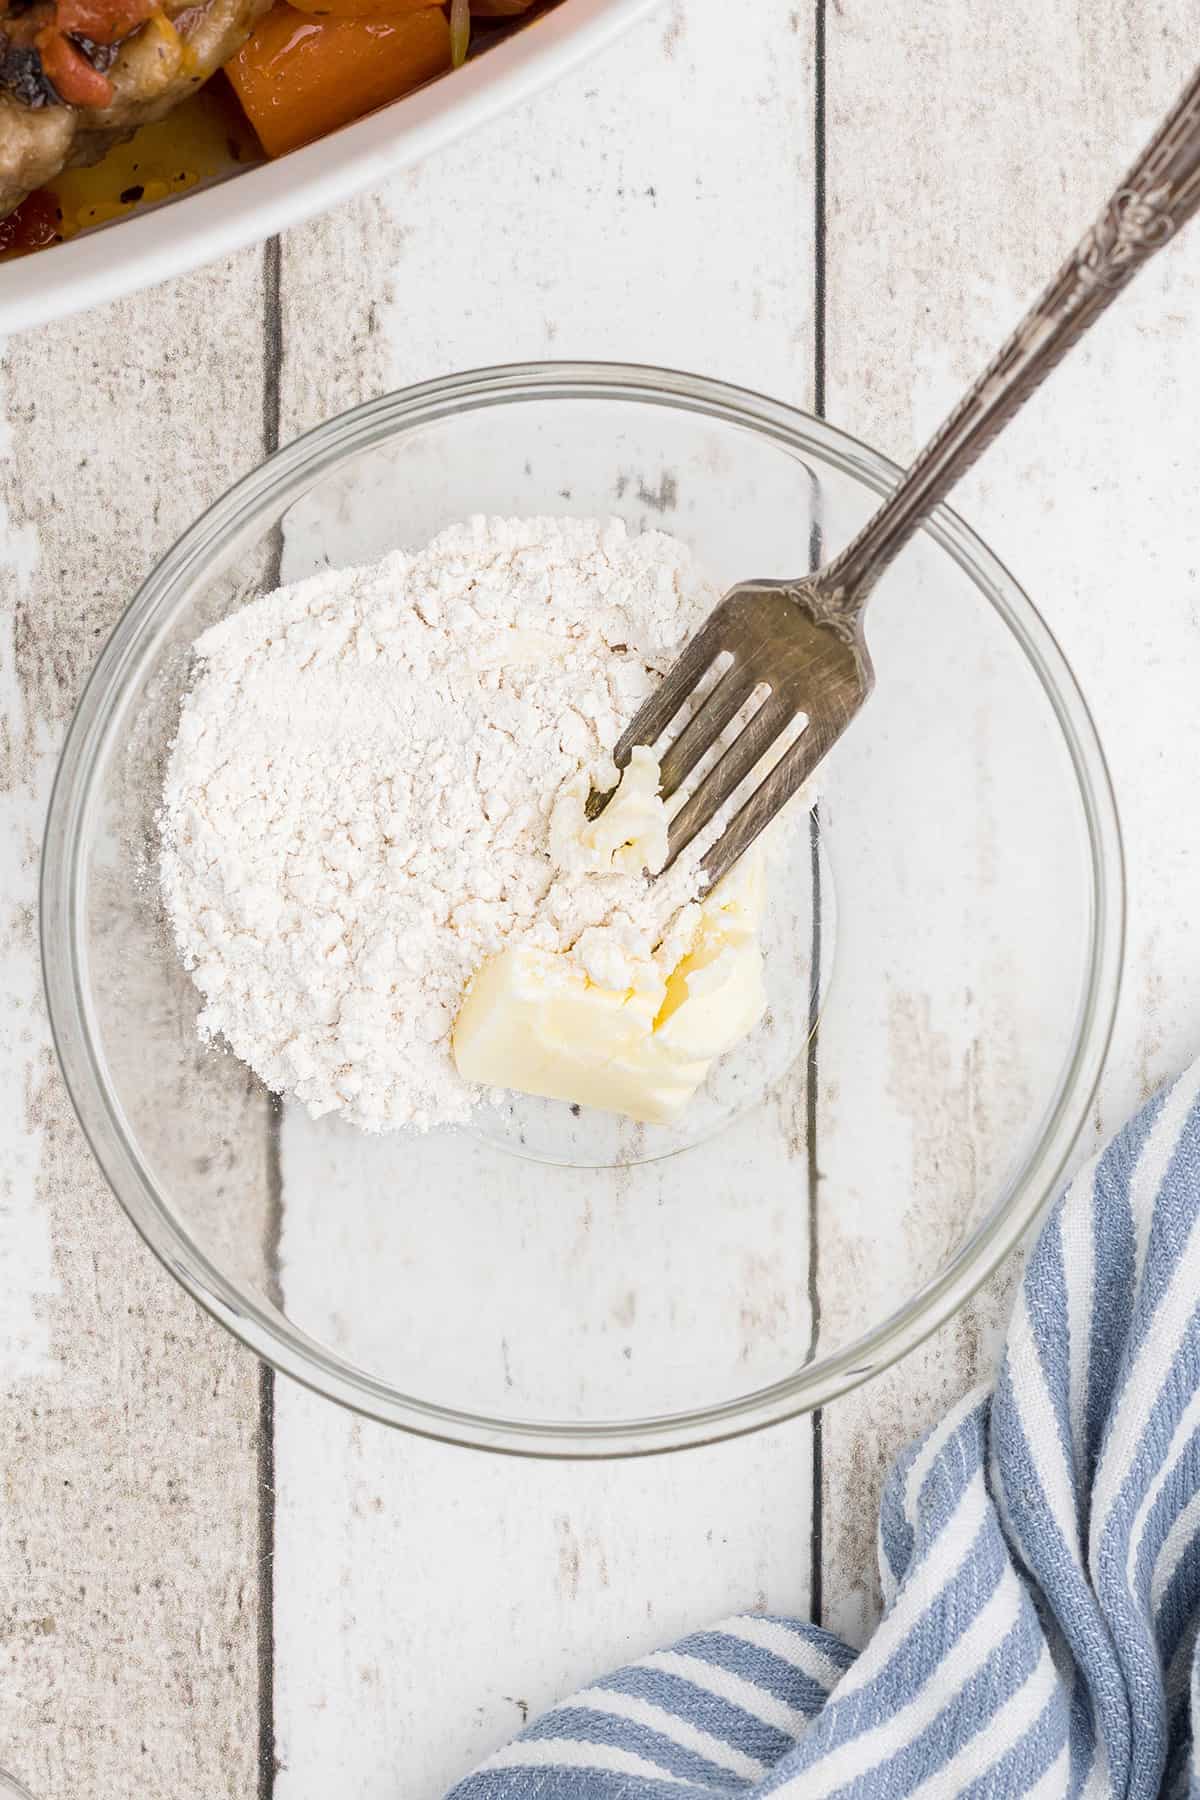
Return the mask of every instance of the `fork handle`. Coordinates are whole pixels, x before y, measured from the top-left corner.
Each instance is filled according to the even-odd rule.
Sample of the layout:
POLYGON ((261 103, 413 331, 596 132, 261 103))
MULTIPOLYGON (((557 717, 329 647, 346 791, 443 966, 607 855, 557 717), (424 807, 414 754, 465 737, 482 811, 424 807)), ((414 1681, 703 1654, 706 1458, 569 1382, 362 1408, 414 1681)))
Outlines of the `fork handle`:
POLYGON ((1151 256, 1200 208, 1200 73, 1198 69, 1172 111, 1089 231, 1014 332, 863 530, 811 581, 830 616, 850 622, 857 618, 880 574, 933 509, 968 470, 1049 373, 1151 256))

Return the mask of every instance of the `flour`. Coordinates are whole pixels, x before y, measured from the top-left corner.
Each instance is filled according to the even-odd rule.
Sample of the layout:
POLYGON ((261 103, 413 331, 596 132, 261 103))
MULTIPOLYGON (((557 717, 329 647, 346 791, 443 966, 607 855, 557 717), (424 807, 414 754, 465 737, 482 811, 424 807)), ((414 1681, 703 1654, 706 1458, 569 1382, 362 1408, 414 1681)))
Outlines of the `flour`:
POLYGON ((620 987, 623 968, 685 929, 698 884, 699 849, 652 885, 640 872, 600 873, 595 858, 565 856, 561 847, 616 738, 718 596, 681 543, 657 531, 630 537, 620 521, 476 519, 447 529, 416 555, 398 551, 371 567, 322 574, 254 602, 204 634, 194 646, 198 664, 169 760, 160 819, 162 891, 181 955, 203 997, 200 1031, 224 1039, 273 1091, 295 1095, 314 1117, 333 1112, 370 1131, 463 1122, 479 1096, 454 1071, 449 1038, 470 975, 514 938, 573 953, 595 981, 620 987))

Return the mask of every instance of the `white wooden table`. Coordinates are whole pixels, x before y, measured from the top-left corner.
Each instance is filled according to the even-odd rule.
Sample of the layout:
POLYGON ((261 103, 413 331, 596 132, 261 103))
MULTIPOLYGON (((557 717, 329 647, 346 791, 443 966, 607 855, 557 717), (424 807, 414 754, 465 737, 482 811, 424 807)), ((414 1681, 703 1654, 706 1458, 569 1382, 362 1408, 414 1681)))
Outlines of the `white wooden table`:
MULTIPOLYGON (((429 1800, 549 1701, 613 1663, 735 1607, 812 1611, 857 1638, 872 1618, 874 1505, 886 1464, 908 1435, 990 1367, 1012 1271, 906 1364, 812 1419, 724 1447, 635 1464, 552 1466, 486 1458, 390 1434, 268 1377, 174 1288, 121 1218, 81 1142, 50 1052, 36 961, 36 874, 40 828, 59 742, 93 654, 149 564, 201 507, 280 440, 365 396, 452 369, 526 357, 613 357, 700 369, 813 407, 903 459, 971 375, 1174 94, 1195 54, 1192 0, 1011 0, 917 8, 905 0, 666 0, 655 17, 552 93, 333 217, 128 303, 8 342, 0 378, 0 959, 0 1118, 5 1138, 0 1191, 0 1760, 42 1798, 172 1800, 429 1800)), ((1090 1142, 1200 1048, 1200 967, 1190 926, 1198 875, 1194 774, 1200 749, 1200 455, 1194 426, 1200 365, 1200 232, 1164 255, 991 455, 957 504, 1032 591, 1084 685, 1112 761, 1129 853, 1131 924, 1122 1017, 1090 1142)), ((911 1166, 946 1150, 935 1080, 915 1078, 904 1099, 911 1166)))

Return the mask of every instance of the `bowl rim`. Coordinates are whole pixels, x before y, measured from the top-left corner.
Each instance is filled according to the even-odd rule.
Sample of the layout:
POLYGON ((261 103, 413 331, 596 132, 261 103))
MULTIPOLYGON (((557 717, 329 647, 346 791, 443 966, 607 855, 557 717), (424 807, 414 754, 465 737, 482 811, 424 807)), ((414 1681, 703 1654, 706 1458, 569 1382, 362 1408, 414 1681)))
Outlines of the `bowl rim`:
POLYGON ((34 1800, 29 1790, 7 1771, 0 1769, 0 1800, 7 1796, 11 1800, 34 1800))
POLYGON ((305 432, 237 481, 186 530, 146 578, 109 637, 84 687, 65 740, 50 800, 42 854, 40 919, 43 976, 54 1044, 79 1123, 115 1197, 152 1251, 200 1305, 274 1369, 361 1414, 426 1437, 510 1454, 564 1458, 626 1457, 698 1446, 756 1431, 825 1404, 901 1358, 939 1328, 982 1285, 1053 1199, 1091 1106, 1109 1047, 1120 987, 1125 915, 1125 870, 1119 818, 1108 766, 1088 706, 1056 639, 1011 573, 953 510, 941 505, 923 529, 962 568, 1009 628, 1036 675, 1063 736, 1083 809, 1090 853, 1091 925, 1086 984, 1070 1055, 1038 1138, 1010 1189, 935 1276, 862 1337, 766 1386, 707 1406, 631 1420, 505 1420, 403 1394, 336 1355, 223 1274, 184 1230, 140 1163, 96 1056, 79 956, 80 826, 97 758, 132 665, 169 612, 173 598, 219 546, 268 507, 277 512, 346 460, 404 432, 461 411, 548 399, 626 400, 693 412, 752 429, 797 451, 816 448, 824 460, 883 495, 902 473, 896 464, 825 421, 754 391, 688 373, 626 363, 540 362, 495 366, 443 377, 372 399, 305 432))

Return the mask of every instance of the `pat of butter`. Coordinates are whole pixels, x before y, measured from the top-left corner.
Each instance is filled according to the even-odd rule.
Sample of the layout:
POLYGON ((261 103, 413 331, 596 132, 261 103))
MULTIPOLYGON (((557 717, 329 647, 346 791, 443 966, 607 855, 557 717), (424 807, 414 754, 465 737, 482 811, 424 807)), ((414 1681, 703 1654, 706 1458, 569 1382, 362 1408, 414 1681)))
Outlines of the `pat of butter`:
MULTIPOLYGON (((714 1058, 727 1052, 756 1026, 766 1006, 758 930, 764 906, 765 878, 762 852, 750 851, 701 904, 689 944, 670 970, 645 961, 624 992, 592 982, 569 954, 514 945, 488 960, 472 978, 455 1026, 453 1048, 457 1069, 466 1080, 622 1113, 643 1122, 674 1123, 702 1083, 714 1058)), ((619 842, 638 841, 630 809, 619 842)))
MULTIPOLYGON (((641 874, 645 869, 657 874, 667 859, 668 817, 659 792, 659 762, 650 748, 637 745, 608 804, 593 821, 587 818, 586 809, 592 785, 586 770, 569 783, 556 801, 551 821, 551 853, 561 869, 578 872, 641 874)), ((615 782, 618 776, 614 768, 610 778, 615 782)))

